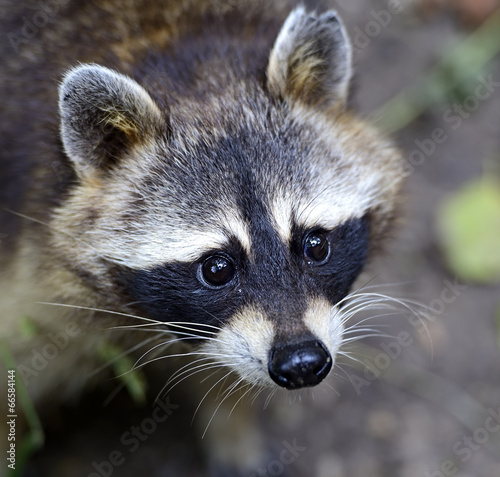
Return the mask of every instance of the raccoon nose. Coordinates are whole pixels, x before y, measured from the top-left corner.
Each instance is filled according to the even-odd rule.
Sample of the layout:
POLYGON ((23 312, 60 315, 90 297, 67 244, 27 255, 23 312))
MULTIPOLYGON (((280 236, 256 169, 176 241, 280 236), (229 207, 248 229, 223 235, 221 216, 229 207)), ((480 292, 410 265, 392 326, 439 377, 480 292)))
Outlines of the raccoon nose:
POLYGON ((273 349, 270 356, 268 367, 270 377, 280 386, 292 390, 319 384, 328 374, 332 366, 332 359, 330 354, 323 344, 319 340, 314 340, 292 345, 288 345, 273 349))

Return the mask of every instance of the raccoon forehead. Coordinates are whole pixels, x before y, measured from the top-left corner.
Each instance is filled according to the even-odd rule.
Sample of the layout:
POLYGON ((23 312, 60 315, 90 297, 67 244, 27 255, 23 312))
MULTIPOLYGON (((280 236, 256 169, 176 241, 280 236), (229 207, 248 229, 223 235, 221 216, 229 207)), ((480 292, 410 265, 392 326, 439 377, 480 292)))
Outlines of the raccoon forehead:
POLYGON ((376 175, 369 175, 365 177, 357 177, 353 170, 350 174, 340 174, 341 180, 337 179, 339 175, 333 167, 331 171, 325 171, 322 177, 314 181, 309 192, 299 195, 284 191, 270 200, 270 213, 274 226, 282 241, 287 243, 291 240, 294 227, 304 230, 316 228, 322 228, 332 230, 350 220, 362 218, 371 208, 376 207, 384 195, 376 175))
POLYGON ((303 229, 319 227, 331 230, 349 220, 363 217, 367 212, 377 210, 380 215, 390 216, 404 176, 402 156, 390 141, 379 138, 380 134, 363 122, 347 115, 334 121, 324 115, 310 112, 298 106, 291 111, 297 122, 305 124, 314 131, 315 144, 308 157, 308 168, 307 184, 296 190, 290 187, 282 187, 269 201, 271 214, 276 228, 282 240, 287 241, 291 238, 292 225, 296 225, 303 229))

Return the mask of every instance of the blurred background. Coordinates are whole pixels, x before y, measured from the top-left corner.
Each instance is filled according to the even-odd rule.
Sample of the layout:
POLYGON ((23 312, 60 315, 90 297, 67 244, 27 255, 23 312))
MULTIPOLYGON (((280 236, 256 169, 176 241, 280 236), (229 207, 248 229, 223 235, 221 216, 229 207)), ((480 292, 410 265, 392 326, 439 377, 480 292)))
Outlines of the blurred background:
MULTIPOLYGON (((388 336, 366 338, 349 349, 359 361, 342 360, 335 376, 322 388, 292 399, 286 393, 276 395, 259 415, 272 443, 267 474, 306 477, 500 477, 500 21, 500 3, 496 0, 340 0, 329 2, 343 16, 355 48, 356 73, 353 106, 391 133, 406 154, 408 175, 401 221, 385 253, 363 276, 359 284, 384 285, 374 291, 419 302, 420 319, 400 306, 396 314, 378 318, 370 324, 388 336), (280 450, 293 441, 301 448, 291 463, 280 462, 280 450)), ((122 433, 151 414, 150 409, 137 407, 125 396, 118 396, 104 409, 102 396, 89 396, 81 404, 76 419, 74 409, 55 417, 47 430, 47 447, 34 456, 25 476, 79 476, 96 472, 90 463, 108 460, 122 433)), ((167 425, 157 429, 123 465, 113 468, 113 476, 205 476, 191 450, 182 445, 177 429, 189 427, 191 417, 175 411, 167 425)), ((264 406, 265 398, 252 403, 258 409, 264 406)))

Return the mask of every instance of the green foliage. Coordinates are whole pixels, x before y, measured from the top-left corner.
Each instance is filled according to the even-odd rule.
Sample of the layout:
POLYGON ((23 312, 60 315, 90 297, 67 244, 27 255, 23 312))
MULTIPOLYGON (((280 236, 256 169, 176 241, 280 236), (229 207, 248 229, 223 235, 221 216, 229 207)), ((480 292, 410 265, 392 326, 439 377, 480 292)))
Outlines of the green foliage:
POLYGON ((482 72, 486 72, 486 66, 500 51, 500 9, 482 24, 483 25, 452 49, 447 48, 442 52, 441 59, 434 67, 416 79, 413 84, 395 96, 374 113, 374 117, 379 119, 387 132, 392 133, 402 129, 416 119, 428 109, 435 105, 447 100, 451 96, 467 96, 467 83, 478 76, 482 72))
POLYGON ((38 333, 38 328, 31 318, 26 316, 23 316, 19 322, 19 327, 22 336, 28 339, 36 337, 38 333))
POLYGON ((112 368, 115 375, 125 387, 136 404, 143 406, 146 402, 146 396, 147 386, 146 379, 142 370, 134 367, 134 361, 128 354, 118 347, 109 343, 105 343, 99 350, 99 354, 103 361, 109 364, 112 368))
POLYGON ((463 280, 482 283, 491 283, 500 280, 500 180, 493 178, 486 178, 468 183, 461 189, 448 197, 438 210, 437 221, 439 235, 445 258, 451 271, 463 280))
MULTIPOLYGON (((32 455, 43 447, 45 438, 43 428, 32 401, 24 384, 16 372, 15 384, 16 388, 16 410, 19 416, 23 416, 26 421, 29 430, 23 435, 18 444, 16 458, 16 466, 15 470, 9 470, 8 477, 19 477, 24 475, 24 470, 32 455)), ((1 341, 0 346, 0 354, 6 370, 15 370, 17 365, 7 344, 1 341)))

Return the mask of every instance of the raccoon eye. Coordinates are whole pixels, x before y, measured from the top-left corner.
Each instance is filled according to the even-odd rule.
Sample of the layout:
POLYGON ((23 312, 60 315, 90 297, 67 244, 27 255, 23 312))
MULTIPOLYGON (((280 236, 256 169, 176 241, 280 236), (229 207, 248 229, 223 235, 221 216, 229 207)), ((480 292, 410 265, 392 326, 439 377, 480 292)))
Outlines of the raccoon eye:
POLYGON ((201 275, 204 281, 209 285, 219 287, 225 285, 231 281, 235 274, 235 267, 229 259, 221 255, 213 255, 205 260, 201 266, 201 275))
POLYGON ((329 242, 327 238, 323 233, 313 232, 308 235, 305 240, 304 245, 304 256, 306 260, 309 265, 319 265, 325 263, 329 257, 330 251, 330 246, 329 242))

